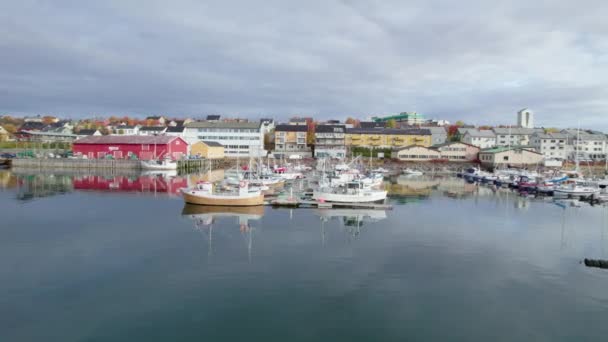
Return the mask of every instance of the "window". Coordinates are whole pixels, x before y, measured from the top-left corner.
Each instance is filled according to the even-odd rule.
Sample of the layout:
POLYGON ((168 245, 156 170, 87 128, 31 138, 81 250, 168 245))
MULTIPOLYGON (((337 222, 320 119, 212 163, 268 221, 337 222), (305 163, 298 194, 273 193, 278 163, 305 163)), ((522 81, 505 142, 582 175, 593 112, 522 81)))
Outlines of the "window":
POLYGON ((509 159, 509 157, 508 156, 504 156, 503 159, 503 161, 508 161, 509 159))
POLYGON ((142 150, 145 151, 149 151, 150 147, 149 145, 142 145, 142 150))

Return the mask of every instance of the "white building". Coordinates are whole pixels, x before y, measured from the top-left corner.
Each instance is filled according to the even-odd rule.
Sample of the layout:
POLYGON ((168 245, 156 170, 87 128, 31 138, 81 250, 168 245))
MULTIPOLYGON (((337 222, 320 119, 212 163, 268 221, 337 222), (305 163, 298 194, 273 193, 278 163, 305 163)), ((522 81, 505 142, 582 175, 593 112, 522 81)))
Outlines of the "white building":
POLYGON ((496 136, 494 132, 490 130, 467 130, 462 138, 462 142, 472 145, 476 146, 482 149, 489 148, 496 146, 496 136))
POLYGON ((185 127, 183 126, 170 126, 166 128, 165 135, 170 136, 175 136, 183 138, 184 134, 185 127))
POLYGON ((524 108, 518 112, 518 126, 524 128, 534 128, 534 116, 532 111, 526 108, 524 108))
POLYGON ((151 136, 165 135, 164 134, 166 130, 168 128, 164 126, 144 126, 139 128, 138 135, 151 136))
POLYGON ((266 134, 272 132, 275 128, 275 123, 273 119, 267 118, 262 118, 261 120, 260 118, 261 127, 263 134, 266 134))
POLYGON ((531 128, 512 127, 508 128, 494 128, 493 130, 496 136, 496 146, 525 146, 531 144, 531 139, 532 135, 536 133, 536 130, 531 128))
POLYGON ((225 157, 257 157, 266 155, 264 148, 264 135, 262 131, 260 122, 193 122, 186 125, 183 134, 183 138, 191 145, 199 141, 209 141, 216 142, 225 147, 225 157))
POLYGON ((568 135, 563 133, 536 133, 532 136, 530 145, 534 147, 539 152, 547 159, 567 160, 571 154, 571 150, 568 144, 568 135))
POLYGON ((607 136, 599 132, 567 129, 560 131, 568 136, 568 143, 571 149, 570 159, 574 160, 578 151, 578 160, 601 160, 605 159, 608 148, 607 136))
POLYGON ((139 125, 130 126, 128 125, 119 125, 121 126, 116 126, 114 130, 113 131, 112 135, 139 135, 139 130, 141 126, 139 125))
POLYGON ((345 135, 346 129, 345 125, 335 125, 332 124, 328 125, 318 125, 315 130, 315 143, 314 156, 317 158, 321 157, 338 158, 343 158, 346 156, 345 135))

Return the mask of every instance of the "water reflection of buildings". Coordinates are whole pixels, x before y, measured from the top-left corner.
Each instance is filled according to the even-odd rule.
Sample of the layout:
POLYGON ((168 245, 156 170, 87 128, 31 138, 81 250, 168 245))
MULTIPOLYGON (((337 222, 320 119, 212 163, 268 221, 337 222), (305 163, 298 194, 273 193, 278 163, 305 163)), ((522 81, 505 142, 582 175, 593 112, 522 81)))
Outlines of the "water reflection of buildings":
POLYGON ((350 237, 355 238, 359 236, 361 232, 361 228, 366 224, 364 223, 377 222, 387 218, 386 211, 373 209, 316 209, 314 214, 320 217, 321 227, 321 233, 322 243, 325 244, 326 238, 325 223, 334 220, 338 220, 342 225, 343 229, 350 237))
POLYGON ((137 192, 155 194, 179 195, 180 189, 188 186, 188 181, 186 177, 176 176, 176 173, 146 173, 136 176, 101 176, 97 175, 73 176, 74 189, 79 190, 107 191, 116 192, 137 192))
POLYGON ((73 191, 73 184, 70 176, 60 175, 34 174, 36 175, 21 175, 16 177, 17 181, 17 199, 26 201, 29 200, 63 194, 73 191))
POLYGON ((240 233, 245 237, 249 261, 251 260, 253 244, 253 234, 255 229, 251 225, 250 221, 255 220, 260 220, 264 215, 264 206, 242 207, 203 206, 186 204, 182 211, 182 216, 189 218, 193 221, 195 229, 206 235, 208 240, 208 255, 211 256, 213 252, 214 227, 218 220, 226 218, 235 219, 240 233))
POLYGON ((33 174, 29 171, 21 171, 17 172, 6 172, 0 173, 0 185, 4 188, 16 188, 17 199, 25 200, 62 194, 76 190, 89 191, 116 192, 135 192, 158 195, 169 195, 174 196, 179 195, 181 188, 188 186, 188 178, 180 176, 175 172, 146 172, 138 174, 125 175, 99 174, 93 175, 70 172, 58 174, 41 172, 33 174))
POLYGON ((18 185, 18 179, 10 171, 6 170, 0 170, 0 189, 9 189, 16 188, 18 185))

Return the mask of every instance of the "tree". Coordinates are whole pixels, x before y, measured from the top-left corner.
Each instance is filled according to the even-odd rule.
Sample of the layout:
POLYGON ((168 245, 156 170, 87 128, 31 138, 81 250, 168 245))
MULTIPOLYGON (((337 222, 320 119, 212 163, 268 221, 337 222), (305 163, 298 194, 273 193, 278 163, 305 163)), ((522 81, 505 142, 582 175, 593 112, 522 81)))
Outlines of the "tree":
POLYGON ((545 128, 545 133, 557 133, 561 131, 557 128, 545 128))
POLYGON ((351 125, 355 128, 361 127, 360 126, 360 121, 357 119, 350 117, 348 117, 345 121, 345 123, 351 125))
POLYGON ((312 122, 308 125, 307 136, 307 140, 306 138, 307 144, 307 145, 311 145, 315 144, 316 138, 315 140, 316 122, 312 122))
POLYGON ((461 127, 465 125, 465 124, 462 120, 458 120, 455 124, 456 126, 461 127))
POLYGON ((52 116, 45 116, 43 117, 42 118, 42 122, 47 125, 51 124, 57 121, 57 118, 56 118, 52 116))
POLYGON ((119 135, 123 135, 124 133, 124 129, 119 129, 118 132, 119 135))
POLYGON ((274 130, 273 130, 269 132, 267 132, 264 136, 264 149, 268 151, 271 151, 275 149, 274 138, 274 130))
POLYGON ((11 134, 14 134, 17 130, 16 126, 13 124, 9 124, 11 123, 2 125, 7 132, 11 134))
POLYGON ((387 121, 386 126, 388 128, 397 128, 397 123, 395 119, 391 119, 387 121))

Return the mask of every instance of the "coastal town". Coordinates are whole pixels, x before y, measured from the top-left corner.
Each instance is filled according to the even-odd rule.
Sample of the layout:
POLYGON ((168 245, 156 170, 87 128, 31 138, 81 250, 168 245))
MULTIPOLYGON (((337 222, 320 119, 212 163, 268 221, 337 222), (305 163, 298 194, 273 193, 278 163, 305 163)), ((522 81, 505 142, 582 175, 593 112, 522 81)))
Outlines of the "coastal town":
POLYGON ((0 149, 3 158, 28 157, 53 158, 65 157, 86 159, 179 160, 194 158, 205 159, 256 158, 264 157, 292 159, 326 158, 341 159, 359 156, 406 162, 430 163, 461 162, 478 163, 486 167, 513 166, 531 166, 560 167, 569 162, 590 163, 601 163, 605 161, 608 148, 607 135, 598 131, 582 128, 548 128, 534 126, 534 113, 527 108, 512 114, 513 122, 498 126, 474 126, 461 122, 451 123, 444 120, 426 119, 423 115, 413 112, 403 112, 395 115, 373 116, 366 119, 324 120, 299 116, 280 122, 271 118, 252 120, 209 115, 202 119, 172 118, 160 115, 147 117, 141 120, 125 117, 114 117, 99 119, 68 120, 52 116, 41 116, 18 118, 7 115, 0 117, 0 149), (51 152, 60 149, 62 153, 51 152))

